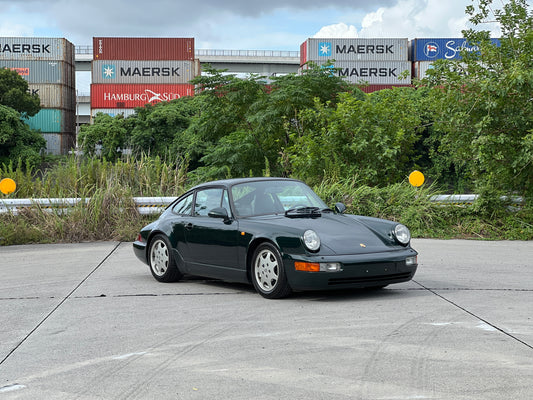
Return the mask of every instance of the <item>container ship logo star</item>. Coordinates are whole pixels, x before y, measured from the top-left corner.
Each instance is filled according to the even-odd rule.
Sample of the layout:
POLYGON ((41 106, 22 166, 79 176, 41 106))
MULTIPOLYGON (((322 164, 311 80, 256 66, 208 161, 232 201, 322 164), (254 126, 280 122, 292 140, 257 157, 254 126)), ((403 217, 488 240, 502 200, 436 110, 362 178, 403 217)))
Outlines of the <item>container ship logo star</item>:
POLYGON ((319 48, 319 56, 325 56, 330 57, 332 53, 332 44, 329 42, 321 42, 318 44, 319 48))
POLYGON ((102 71, 104 79, 111 79, 115 78, 115 66, 113 65, 103 65, 102 67, 102 71))

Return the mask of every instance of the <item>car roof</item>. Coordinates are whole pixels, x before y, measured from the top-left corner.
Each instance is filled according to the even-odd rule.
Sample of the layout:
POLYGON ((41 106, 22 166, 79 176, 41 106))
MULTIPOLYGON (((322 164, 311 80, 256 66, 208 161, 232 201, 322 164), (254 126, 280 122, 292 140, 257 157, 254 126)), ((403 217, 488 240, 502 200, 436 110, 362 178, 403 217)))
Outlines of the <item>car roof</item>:
POLYGON ((277 177, 252 177, 248 178, 235 178, 231 179, 219 180, 207 182, 197 185, 189 190, 188 192, 201 188, 206 187, 215 186, 219 186, 230 187, 235 185, 249 182, 266 181, 289 181, 302 182, 296 179, 277 177))

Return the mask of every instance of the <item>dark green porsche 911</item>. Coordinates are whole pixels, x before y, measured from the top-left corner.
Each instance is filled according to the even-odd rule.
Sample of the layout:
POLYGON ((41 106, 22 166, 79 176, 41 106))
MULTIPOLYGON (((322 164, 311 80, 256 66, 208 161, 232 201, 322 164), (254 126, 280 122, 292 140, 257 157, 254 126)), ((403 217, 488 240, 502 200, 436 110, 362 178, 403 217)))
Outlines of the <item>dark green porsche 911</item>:
POLYGON ((178 281, 185 274, 214 278, 232 282, 252 283, 257 291, 265 298, 280 298, 288 296, 292 291, 357 288, 380 288, 390 284, 409 281, 417 270, 417 252, 410 247, 410 232, 405 226, 391 221, 343 213, 347 207, 338 202, 332 211, 307 185, 297 180, 281 178, 245 178, 210 182, 196 186, 170 204, 157 220, 143 228, 133 246, 136 256, 149 266, 155 279, 161 282, 178 281))

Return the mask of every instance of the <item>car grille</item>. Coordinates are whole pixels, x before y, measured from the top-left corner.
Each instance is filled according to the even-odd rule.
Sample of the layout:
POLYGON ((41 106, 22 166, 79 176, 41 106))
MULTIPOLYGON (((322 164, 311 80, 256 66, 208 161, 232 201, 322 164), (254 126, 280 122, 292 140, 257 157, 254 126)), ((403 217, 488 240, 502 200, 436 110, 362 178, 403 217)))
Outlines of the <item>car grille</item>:
POLYGON ((363 284, 372 285, 390 282, 397 281, 406 281, 410 279, 412 274, 411 272, 401 273, 393 274, 363 277, 354 277, 332 278, 328 280, 328 285, 358 284, 363 284))

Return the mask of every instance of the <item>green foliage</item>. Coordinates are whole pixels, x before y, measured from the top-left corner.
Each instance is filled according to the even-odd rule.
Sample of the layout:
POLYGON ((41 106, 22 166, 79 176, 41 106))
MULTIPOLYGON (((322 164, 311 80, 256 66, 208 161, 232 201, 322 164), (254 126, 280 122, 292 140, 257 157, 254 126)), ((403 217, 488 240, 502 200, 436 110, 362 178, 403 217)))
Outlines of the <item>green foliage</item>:
POLYGON ((421 114, 418 108, 419 101, 417 93, 413 88, 395 88, 391 90, 384 90, 363 96, 348 93, 342 94, 336 108, 331 107, 316 100, 314 109, 307 109, 300 114, 299 130, 293 134, 293 145, 289 151, 289 155, 295 175, 312 182, 319 182, 326 176, 336 176, 340 179, 356 176, 363 184, 381 186, 403 180, 416 164, 415 143, 420 140, 419 130, 421 125, 421 114))
MULTIPOLYGON (((511 0, 500 10, 492 10, 492 0, 481 0, 477 7, 471 6, 466 9, 474 26, 482 24, 487 20, 496 20, 503 31, 499 47, 490 42, 488 32, 471 30, 463 32, 469 42, 479 44, 479 53, 462 53, 463 59, 459 61, 444 61, 439 63, 426 83, 432 85, 430 106, 435 117, 435 122, 432 142, 435 152, 446 154, 447 166, 472 180, 475 191, 497 200, 501 194, 516 193, 533 198, 533 104, 530 99, 533 88, 533 17, 524 0, 511 0)), ((495 201, 487 201, 489 207, 495 206, 495 201)))
POLYGON ((11 108, 20 113, 30 116, 36 115, 40 108, 40 100, 38 95, 31 95, 28 91, 28 84, 16 71, 12 71, 6 68, 0 68, 0 104, 11 108))
POLYGON ((94 124, 81 126, 78 140, 85 154, 91 156, 100 155, 109 160, 116 160, 120 155, 126 146, 127 138, 127 133, 125 120, 122 114, 112 117, 106 114, 98 113, 95 118, 94 124))
POLYGON ((19 112, 7 106, 0 105, 0 164, 7 164, 13 160, 24 159, 24 165, 35 166, 39 163, 40 159, 39 152, 46 147, 46 143, 43 137, 38 133, 30 129, 29 126, 22 122, 19 112))

